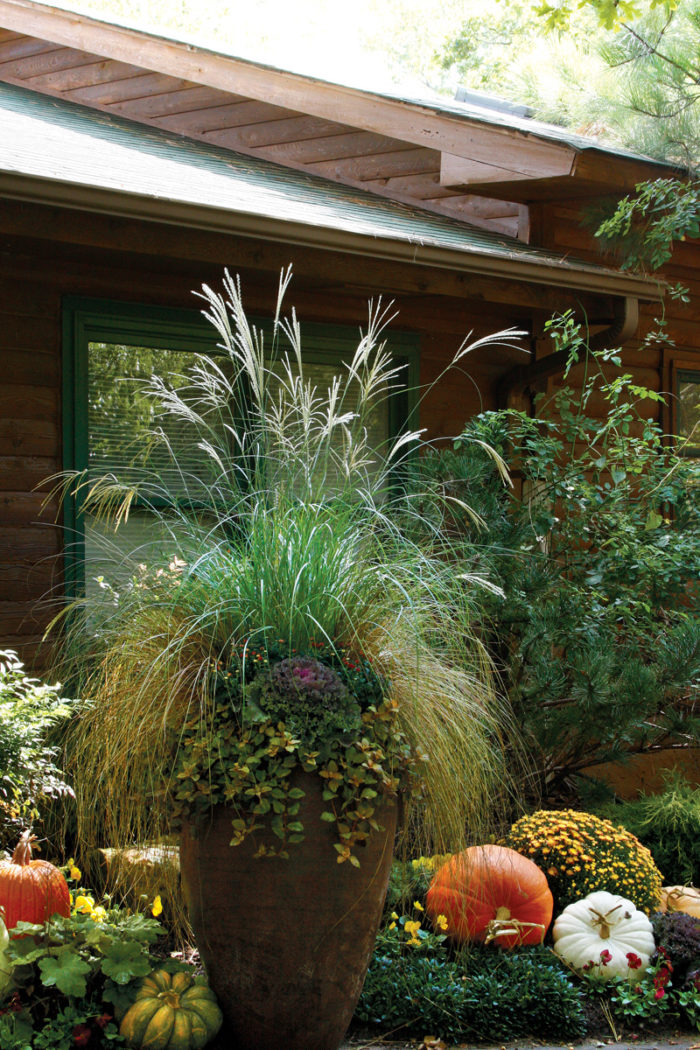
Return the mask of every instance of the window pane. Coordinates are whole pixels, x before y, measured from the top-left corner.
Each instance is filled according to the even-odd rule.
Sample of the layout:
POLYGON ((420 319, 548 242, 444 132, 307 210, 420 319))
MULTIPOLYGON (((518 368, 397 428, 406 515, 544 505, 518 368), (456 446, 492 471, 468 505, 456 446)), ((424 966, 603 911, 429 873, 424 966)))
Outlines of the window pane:
MULTIPOLYGON (((206 480, 212 468, 212 460, 192 442, 192 431, 183 420, 162 411, 157 400, 145 394, 144 383, 154 374, 166 378, 173 388, 182 389, 187 383, 186 372, 193 362, 193 353, 165 349, 90 342, 89 347, 88 419, 88 468, 91 479, 113 472, 128 484, 142 481, 152 472, 160 479, 164 490, 179 498, 201 499, 205 493, 206 480), (155 428, 160 428, 165 434, 174 454, 170 455, 161 443, 154 442, 151 435, 155 428)), ((157 495, 157 489, 148 495, 157 495)))
POLYGON ((700 372, 690 372, 678 373, 678 432, 681 439, 689 442, 684 450, 687 455, 700 455, 700 372))

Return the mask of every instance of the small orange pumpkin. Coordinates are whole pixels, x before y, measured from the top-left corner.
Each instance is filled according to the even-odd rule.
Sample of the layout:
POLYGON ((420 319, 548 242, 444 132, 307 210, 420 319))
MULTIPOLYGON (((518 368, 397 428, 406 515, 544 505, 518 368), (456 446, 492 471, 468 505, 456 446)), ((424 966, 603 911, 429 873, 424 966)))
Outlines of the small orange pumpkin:
POLYGON ((60 870, 48 861, 32 858, 32 843, 37 839, 26 830, 21 836, 10 861, 0 861, 0 906, 4 911, 6 928, 11 931, 19 921, 43 925, 54 913, 66 917, 70 916, 70 895, 68 885, 60 870))
POLYGON ((506 847, 494 845, 474 846, 452 857, 434 876, 426 898, 426 910, 434 922, 440 914, 446 917, 448 926, 447 933, 457 942, 475 941, 487 943, 493 941, 504 948, 541 943, 552 919, 553 899, 544 874, 531 860, 506 847))

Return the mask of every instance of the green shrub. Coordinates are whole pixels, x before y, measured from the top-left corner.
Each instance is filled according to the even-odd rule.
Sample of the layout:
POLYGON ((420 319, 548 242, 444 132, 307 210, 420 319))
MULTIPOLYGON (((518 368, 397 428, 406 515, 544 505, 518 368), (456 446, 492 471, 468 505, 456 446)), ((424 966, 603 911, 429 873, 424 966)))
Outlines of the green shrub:
POLYGON ((59 750, 48 741, 51 730, 70 716, 74 702, 60 697, 60 685, 46 685, 26 674, 23 664, 14 651, 0 651, 0 846, 14 846, 21 830, 39 819, 42 804, 52 797, 73 794, 55 760, 59 750))
POLYGON ((546 875, 555 901, 555 915, 571 903, 597 890, 603 890, 626 897, 647 914, 655 911, 660 901, 661 877, 649 851, 629 832, 591 814, 571 810, 555 811, 541 810, 517 820, 505 837, 504 844, 534 861, 546 875))
POLYGON ((586 1027, 581 991, 571 982, 566 971, 548 949, 534 948, 515 952, 486 951, 473 954, 468 979, 464 988, 464 1016, 468 1024, 468 1032, 475 1039, 512 1039, 527 1035, 558 1040, 578 1039, 584 1035, 586 1027))
POLYGON ((591 354, 569 316, 550 327, 556 349, 572 363, 585 360, 587 379, 582 391, 564 385, 551 399, 537 401, 537 419, 514 409, 483 413, 468 422, 454 449, 425 455, 414 465, 416 492, 431 486, 455 498, 453 520, 435 524, 462 539, 463 571, 489 580, 496 588, 472 588, 470 628, 479 630, 497 668, 514 716, 513 751, 524 754, 531 775, 521 781, 532 804, 574 802, 580 775, 588 766, 667 745, 686 746, 700 734, 697 703, 700 689, 700 624, 697 587, 687 586, 700 576, 700 502, 697 497, 700 462, 676 454, 665 444, 661 429, 647 417, 657 413, 657 394, 639 387, 618 369, 614 353, 591 354), (483 445, 497 449, 519 483, 507 489, 483 445), (481 526, 460 510, 462 502, 480 515, 481 526))
POLYGON ((392 1030, 400 1028, 402 1035, 434 1033, 449 1041, 508 1039, 529 1035, 542 1038, 573 1039, 584 1035, 585 1025, 581 996, 551 952, 537 948, 507 954, 494 949, 475 949, 466 957, 451 957, 442 936, 419 930, 409 930, 410 919, 395 920, 380 934, 355 1015, 360 1022, 392 1030))
POLYGON ((653 795, 643 795, 637 799, 607 806, 598 810, 602 815, 624 826, 650 850, 666 884, 700 885, 700 787, 693 787, 675 770, 667 775, 663 792, 653 795))

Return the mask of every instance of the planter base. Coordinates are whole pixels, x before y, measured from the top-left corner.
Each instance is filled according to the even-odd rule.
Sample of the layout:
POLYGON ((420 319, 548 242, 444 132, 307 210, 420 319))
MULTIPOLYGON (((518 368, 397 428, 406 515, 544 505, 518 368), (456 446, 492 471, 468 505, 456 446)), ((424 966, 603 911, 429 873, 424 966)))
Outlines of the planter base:
POLYGON ((334 826, 320 821, 320 813, 328 806, 321 799, 323 785, 319 777, 300 773, 295 781, 305 792, 300 814, 305 830, 304 842, 289 847, 290 859, 254 858, 260 845, 278 845, 278 840, 267 830, 252 834, 240 846, 230 847, 232 810, 219 806, 205 828, 183 828, 181 862, 183 886, 200 954, 223 1011, 233 1047, 256 1050, 336 1050, 346 1031, 359 997, 379 925, 390 870, 397 813, 396 805, 386 805, 377 818, 387 831, 373 834, 366 846, 357 850, 361 868, 337 863, 334 826))

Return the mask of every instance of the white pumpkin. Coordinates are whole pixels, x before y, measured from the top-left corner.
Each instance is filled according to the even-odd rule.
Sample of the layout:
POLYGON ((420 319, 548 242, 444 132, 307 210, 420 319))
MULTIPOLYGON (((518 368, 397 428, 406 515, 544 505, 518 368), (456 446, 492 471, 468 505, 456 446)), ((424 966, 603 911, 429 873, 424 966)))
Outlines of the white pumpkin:
POLYGON ((9 935, 2 917, 2 911, 0 908, 0 1003, 4 999, 11 988, 12 984, 12 970, 9 958, 9 946, 10 940, 9 935))
POLYGON ((553 925, 554 951, 567 963, 577 970, 588 969, 603 977, 621 976, 632 979, 646 967, 655 948, 652 926, 647 916, 636 908, 629 900, 605 891, 597 891, 565 908, 553 925))

